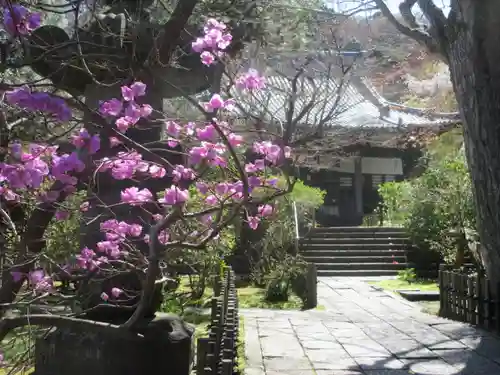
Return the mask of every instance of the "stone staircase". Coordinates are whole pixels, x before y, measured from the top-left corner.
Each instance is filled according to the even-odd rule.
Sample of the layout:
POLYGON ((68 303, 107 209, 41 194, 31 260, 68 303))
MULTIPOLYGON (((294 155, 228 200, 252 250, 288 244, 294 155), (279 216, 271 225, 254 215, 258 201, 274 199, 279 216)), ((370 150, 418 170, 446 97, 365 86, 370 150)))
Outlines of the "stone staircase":
POLYGON ((300 240, 299 248, 301 253, 307 261, 316 264, 319 276, 361 276, 365 277, 380 276, 396 276, 398 271, 406 268, 406 250, 408 246, 408 238, 403 228, 366 227, 322 227, 312 229, 310 233, 300 240))

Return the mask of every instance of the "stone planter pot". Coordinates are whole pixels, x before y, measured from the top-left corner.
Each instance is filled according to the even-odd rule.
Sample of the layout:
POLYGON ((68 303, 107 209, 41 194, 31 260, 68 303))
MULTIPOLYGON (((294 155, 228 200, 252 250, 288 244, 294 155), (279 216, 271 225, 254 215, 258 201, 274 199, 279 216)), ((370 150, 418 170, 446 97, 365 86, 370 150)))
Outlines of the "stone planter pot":
POLYGON ((177 316, 166 314, 158 314, 154 319, 147 322, 141 330, 142 337, 136 334, 116 335, 107 328, 79 324, 69 328, 58 328, 53 330, 43 338, 36 341, 35 354, 35 375, 127 375, 150 374, 175 375, 189 375, 193 359, 193 341, 194 327, 184 322, 177 316))

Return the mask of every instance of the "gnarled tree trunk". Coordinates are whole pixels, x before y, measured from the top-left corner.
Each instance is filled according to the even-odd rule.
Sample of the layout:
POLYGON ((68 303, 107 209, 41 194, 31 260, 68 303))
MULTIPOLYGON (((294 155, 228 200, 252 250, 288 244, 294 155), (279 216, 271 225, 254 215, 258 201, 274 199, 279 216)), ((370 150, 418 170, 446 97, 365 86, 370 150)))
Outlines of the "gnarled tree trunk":
POLYGON ((500 224, 500 24, 500 2, 495 0, 469 1, 460 1, 461 9, 455 22, 455 40, 449 40, 446 49, 451 76, 463 120, 466 151, 472 180, 478 220, 478 227, 482 245, 480 249, 486 272, 496 285, 500 282, 500 224))
POLYGON ((400 10, 406 25, 401 23, 391 12, 383 0, 375 0, 381 11, 399 32, 413 38, 428 48, 430 52, 437 53, 448 64, 463 123, 466 153, 473 182, 473 191, 476 203, 478 230, 481 242, 480 253, 488 277, 497 285, 500 281, 500 213, 500 16, 500 0, 450 0, 450 13, 446 16, 438 6, 442 2, 431 0, 401 0, 400 10), (419 6, 428 21, 426 28, 418 24, 412 12, 414 5, 419 6))

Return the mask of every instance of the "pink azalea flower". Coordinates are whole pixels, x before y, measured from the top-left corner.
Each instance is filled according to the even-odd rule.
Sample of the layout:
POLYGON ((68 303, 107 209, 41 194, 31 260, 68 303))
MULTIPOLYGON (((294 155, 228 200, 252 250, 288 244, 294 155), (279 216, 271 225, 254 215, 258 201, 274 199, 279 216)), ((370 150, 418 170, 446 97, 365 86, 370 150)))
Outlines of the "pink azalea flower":
POLYGON ((111 100, 103 102, 100 106, 99 110, 101 114, 114 117, 118 116, 121 112, 123 108, 122 102, 120 100, 116 99, 111 99, 111 100))
POLYGON ((212 112, 215 110, 222 108, 224 105, 224 101, 220 95, 218 94, 213 94, 212 98, 210 100, 206 105, 205 107, 208 112, 212 112))
POLYGON ((256 230, 258 227, 260 222, 260 218, 253 216, 249 216, 248 219, 248 224, 251 229, 256 230))
POLYGON ((150 201, 153 199, 153 195, 148 189, 144 189, 140 190, 139 188, 135 187, 127 188, 121 192, 121 200, 123 203, 127 203, 133 206, 138 206, 150 201))
POLYGON ((146 85, 141 82, 136 82, 129 86, 122 86, 121 89, 123 99, 130 102, 135 100, 136 97, 144 96, 145 94, 146 89, 146 85))
POLYGON ((62 221, 66 220, 70 217, 70 213, 68 211, 62 210, 57 210, 55 214, 55 218, 60 221, 62 221))
POLYGON ((242 75, 237 78, 235 84, 237 88, 250 91, 255 90, 259 90, 265 88, 266 83, 264 77, 260 76, 257 70, 253 69, 249 69, 248 72, 242 75))
POLYGON ((192 49, 194 52, 201 53, 205 48, 205 43, 203 38, 198 38, 193 42, 192 43, 192 49))
POLYGON ((171 188, 165 189, 164 196, 164 197, 159 199, 159 202, 163 204, 170 205, 184 204, 189 198, 189 191, 187 190, 180 189, 180 188, 172 184, 171 188))
POLYGON ((267 217, 272 215, 274 211, 273 207, 271 205, 267 204, 263 205, 258 206, 258 214, 263 217, 267 217))
POLYGON ((10 272, 14 282, 16 283, 21 281, 24 277, 24 274, 20 272, 16 271, 12 271, 10 272))
POLYGON ((128 233, 133 237, 138 237, 141 235, 143 228, 141 225, 137 224, 131 224, 129 227, 128 233))
POLYGON ((204 65, 208 66, 212 65, 215 61, 215 57, 211 52, 205 51, 201 53, 201 60, 204 65))

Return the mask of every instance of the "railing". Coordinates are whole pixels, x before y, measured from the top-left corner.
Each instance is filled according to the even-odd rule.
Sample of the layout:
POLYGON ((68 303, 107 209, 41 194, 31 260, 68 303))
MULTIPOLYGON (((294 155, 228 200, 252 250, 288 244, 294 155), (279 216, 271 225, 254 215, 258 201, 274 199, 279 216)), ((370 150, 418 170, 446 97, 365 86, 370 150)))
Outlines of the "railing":
POLYGON ((299 227, 299 222, 298 217, 297 206, 295 201, 294 200, 292 204, 293 208, 294 219, 295 231, 295 243, 294 241, 295 249, 295 253, 298 254, 299 252, 299 242, 300 238, 299 227))
POLYGON ((232 375, 236 373, 235 369, 237 364, 237 349, 239 329, 238 304, 237 292, 235 285, 235 275, 229 266, 223 269, 223 277, 217 276, 214 285, 214 294, 211 303, 211 322, 208 337, 197 339, 197 352, 196 375, 232 375))
POLYGON ((451 270, 442 265, 439 272, 440 302, 440 316, 475 325, 500 332, 500 303, 498 298, 500 291, 500 285, 496 285, 480 273, 472 274, 465 273, 461 271, 451 270))
POLYGON ((300 238, 308 234, 310 230, 316 226, 316 218, 315 214, 316 210, 315 208, 306 208, 305 211, 299 212, 300 210, 297 205, 295 201, 292 202, 294 222, 295 236, 295 250, 298 254, 298 247, 300 238), (306 232, 300 230, 303 228, 307 228, 306 232))

